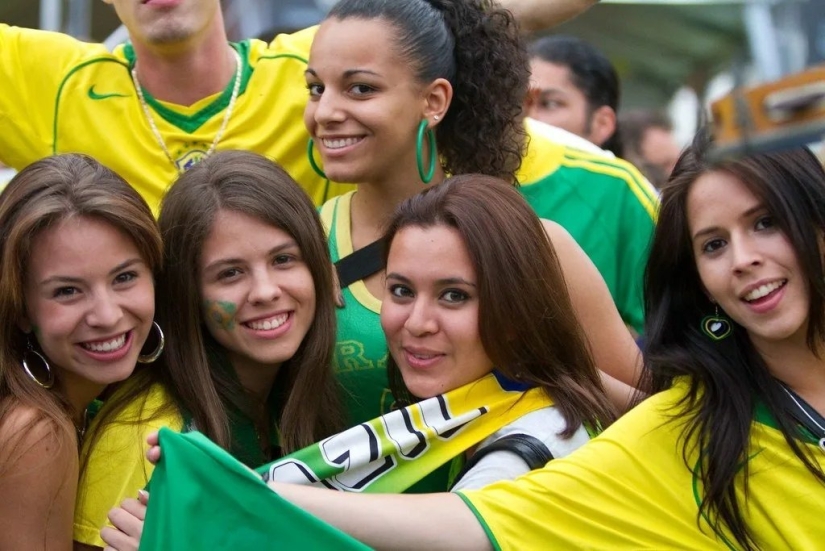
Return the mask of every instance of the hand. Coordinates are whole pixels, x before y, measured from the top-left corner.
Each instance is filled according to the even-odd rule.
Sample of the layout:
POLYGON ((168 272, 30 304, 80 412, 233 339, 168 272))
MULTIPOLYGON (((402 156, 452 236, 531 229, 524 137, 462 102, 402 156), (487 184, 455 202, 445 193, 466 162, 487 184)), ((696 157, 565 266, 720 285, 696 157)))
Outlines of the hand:
POLYGON ((138 551, 149 497, 148 492, 140 491, 138 499, 125 499, 120 507, 115 508, 110 511, 108 517, 114 528, 104 527, 101 531, 101 537, 107 545, 103 551, 138 551))
POLYGON ((150 447, 146 454, 147 459, 153 464, 157 464, 160 459, 161 455, 161 449, 159 445, 159 441, 158 432, 151 432, 147 437, 147 443, 150 447))

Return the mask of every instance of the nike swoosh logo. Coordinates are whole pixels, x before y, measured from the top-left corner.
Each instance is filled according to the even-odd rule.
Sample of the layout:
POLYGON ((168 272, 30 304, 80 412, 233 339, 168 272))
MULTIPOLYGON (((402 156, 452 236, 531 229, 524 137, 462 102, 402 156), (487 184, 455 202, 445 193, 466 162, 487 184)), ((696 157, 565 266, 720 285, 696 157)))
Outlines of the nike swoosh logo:
POLYGON ((100 100, 109 98, 114 97, 130 97, 127 95, 115 93, 108 93, 100 94, 94 91, 95 85, 92 85, 88 91, 88 98, 95 100, 100 100))

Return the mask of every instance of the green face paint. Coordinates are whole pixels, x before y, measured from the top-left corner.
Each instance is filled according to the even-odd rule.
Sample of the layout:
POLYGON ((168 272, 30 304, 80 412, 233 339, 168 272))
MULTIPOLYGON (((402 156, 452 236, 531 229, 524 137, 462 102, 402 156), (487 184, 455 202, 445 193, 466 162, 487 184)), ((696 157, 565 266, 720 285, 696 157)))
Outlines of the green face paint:
POLYGON ((236 304, 228 301, 218 301, 204 300, 203 307, 206 318, 216 325, 227 331, 233 330, 235 326, 235 322, 234 317, 238 308, 236 304))

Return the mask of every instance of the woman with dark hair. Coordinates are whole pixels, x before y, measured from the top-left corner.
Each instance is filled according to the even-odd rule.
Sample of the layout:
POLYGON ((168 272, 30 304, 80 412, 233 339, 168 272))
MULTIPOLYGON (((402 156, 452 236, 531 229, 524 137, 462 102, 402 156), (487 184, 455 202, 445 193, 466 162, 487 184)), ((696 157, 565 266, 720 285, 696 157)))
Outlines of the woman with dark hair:
POLYGON ((331 435, 344 427, 337 385, 330 367, 335 335, 332 270, 321 225, 310 199, 284 171, 273 162, 253 153, 227 151, 214 154, 182 175, 163 200, 159 222, 166 252, 162 276, 158 282, 158 319, 169 335, 162 369, 149 371, 130 382, 111 410, 100 412, 109 427, 89 449, 89 466, 81 485, 75 522, 76 540, 102 547, 100 535, 110 509, 145 487, 153 467, 145 462, 143 443, 148 433, 163 426, 185 431, 197 429, 249 466, 257 466, 331 435))
POLYGON ((473 462, 452 490, 478 488, 498 480, 515 478, 531 469, 511 448, 488 452, 478 459, 480 451, 510 435, 526 437, 545 452, 544 461, 565 456, 589 439, 585 426, 595 430, 608 426, 614 419, 613 408, 605 396, 583 332, 575 317, 558 260, 547 240, 544 228, 515 188, 490 176, 462 175, 450 179, 402 203, 391 220, 385 239, 388 249, 385 299, 381 309, 381 321, 391 352, 387 373, 396 399, 407 403, 449 392, 491 373, 525 388, 540 387, 553 405, 529 413, 486 438, 469 456, 473 462), (514 331, 521 320, 531 320, 529 326, 514 331), (508 274, 505 285, 501 274, 508 274))
POLYGON ((154 294, 153 273, 160 267, 162 252, 160 235, 149 207, 123 179, 87 156, 62 154, 35 162, 16 175, 0 196, 0 310, 0 380, 0 549, 69 549, 71 545, 71 521, 80 469, 78 449, 86 435, 92 402, 109 387, 131 376, 137 362, 152 362, 163 346, 142 353, 141 349, 154 327, 154 294))
MULTIPOLYGON (((311 137, 310 150, 331 180, 358 183, 358 190, 325 203, 320 213, 328 231, 331 256, 338 268, 345 306, 338 311, 338 339, 335 359, 337 376, 345 388, 350 424, 366 421, 390 410, 393 403, 386 376, 387 350, 379 320, 384 281, 381 238, 385 224, 401 201, 444 179, 446 174, 483 173, 515 184, 528 139, 520 115, 529 75, 525 50, 510 13, 485 0, 417 0, 403 3, 390 0, 342 0, 335 5, 317 30, 305 75, 310 96, 304 118, 311 137)), ((560 226, 548 222, 547 227, 567 279, 577 317, 586 333, 598 365, 624 382, 636 382, 639 353, 613 305, 608 289, 588 258, 560 226)))
POLYGON ((566 549, 586 547, 600 549, 817 549, 825 537, 821 516, 825 495, 825 379, 824 342, 823 235, 825 231, 825 171, 808 149, 713 161, 707 156, 709 141, 702 135, 682 156, 663 192, 662 212, 646 277, 648 339, 645 367, 657 392, 568 458, 556 460, 519 478, 455 496, 351 495, 271 482, 278 494, 377 548, 422 547, 437 549, 566 549))

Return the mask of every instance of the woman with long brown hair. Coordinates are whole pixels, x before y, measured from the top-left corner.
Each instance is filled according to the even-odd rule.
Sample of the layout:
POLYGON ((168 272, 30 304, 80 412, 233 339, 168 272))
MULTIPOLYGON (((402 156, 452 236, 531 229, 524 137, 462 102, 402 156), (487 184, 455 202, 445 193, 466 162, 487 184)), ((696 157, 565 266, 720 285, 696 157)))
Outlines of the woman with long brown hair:
POLYGON ((153 274, 160 266, 162 253, 161 240, 154 218, 144 200, 121 178, 89 157, 78 155, 61 155, 35 162, 15 176, 0 196, 0 321, 0 539, 0 549, 69 549, 71 545, 71 523, 79 472, 78 448, 85 436, 92 402, 110 386, 131 376, 137 362, 156 360, 161 344, 146 352, 140 350, 153 330, 154 302, 153 274))
POLYGON ((102 412, 104 420, 116 419, 90 448, 87 474, 81 485, 75 523, 76 540, 103 547, 99 533, 110 509, 145 486, 153 469, 142 457, 146 434, 162 426, 200 431, 248 465, 256 466, 308 445, 343 428, 338 389, 330 366, 335 336, 332 269, 320 220, 309 198, 278 165, 254 153, 226 151, 215 154, 182 175, 163 200, 159 221, 166 252, 163 271, 158 283, 158 319, 169 335, 162 368, 135 379, 117 400, 115 410, 102 412))

